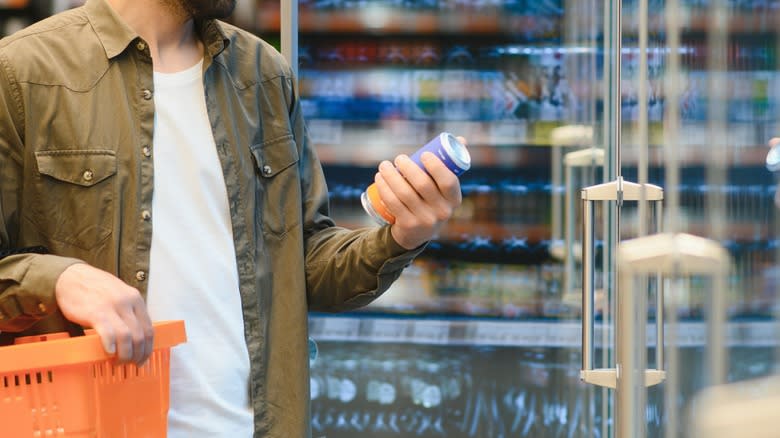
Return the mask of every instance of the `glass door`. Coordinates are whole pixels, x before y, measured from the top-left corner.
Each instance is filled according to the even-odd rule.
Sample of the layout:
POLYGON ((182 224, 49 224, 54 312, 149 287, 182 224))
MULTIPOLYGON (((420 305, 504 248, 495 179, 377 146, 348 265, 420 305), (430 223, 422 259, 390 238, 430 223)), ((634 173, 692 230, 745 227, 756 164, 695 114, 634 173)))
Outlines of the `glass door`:
MULTIPOLYGON (((580 383, 580 229, 565 218, 579 215, 568 203, 580 187, 603 182, 604 146, 598 139, 603 100, 602 4, 595 1, 433 1, 359 1, 299 2, 298 56, 299 84, 308 126, 328 178, 333 214, 338 223, 350 227, 376 226, 361 208, 360 195, 373 178, 377 163, 401 153, 410 153, 442 131, 465 136, 474 164, 461 178, 464 202, 447 227, 383 297, 359 312, 342 315, 311 315, 311 332, 320 350, 312 369, 312 411, 315 436, 441 436, 464 437, 540 436, 581 437, 605 436, 609 422, 601 392, 580 383)), ((275 30, 278 4, 260 2, 258 21, 275 30)), ((599 316, 606 305, 601 279, 599 316)))

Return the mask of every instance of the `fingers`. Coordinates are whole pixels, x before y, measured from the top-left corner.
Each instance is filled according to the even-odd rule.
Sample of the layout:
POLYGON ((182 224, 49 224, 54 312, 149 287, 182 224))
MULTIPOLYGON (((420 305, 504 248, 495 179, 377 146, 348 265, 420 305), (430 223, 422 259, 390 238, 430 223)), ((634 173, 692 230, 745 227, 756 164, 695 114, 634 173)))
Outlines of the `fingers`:
POLYGON ((448 201, 459 205, 461 201, 461 191, 458 177, 451 171, 433 153, 425 152, 421 158, 423 163, 438 187, 439 191, 444 197, 448 201))
POLYGON ((125 363, 133 361, 134 357, 134 352, 133 337, 131 329, 128 327, 127 322, 122 319, 121 316, 115 313, 109 313, 105 316, 106 324, 113 337, 116 348, 116 352, 117 358, 120 363, 125 363))
POLYGON ((58 278, 55 288, 55 294, 58 306, 64 315, 71 321, 86 327, 93 327, 100 337, 105 351, 109 354, 116 354, 120 362, 134 362, 139 365, 143 364, 152 352, 153 344, 153 327, 143 299, 138 290, 129 286, 114 275, 85 264, 76 264, 66 269, 58 278))
POLYGON ((375 182, 381 198, 390 212, 396 219, 405 217, 410 214, 410 209, 406 203, 416 204, 412 198, 415 197, 420 198, 416 194, 410 193, 413 191, 404 178, 393 165, 386 161, 380 164, 379 168, 379 172, 375 177, 375 182), (405 202, 401 198, 407 198, 405 202), (402 190, 406 193, 401 194, 402 190))
POLYGON ((426 167, 430 166, 427 172, 419 168, 411 159, 404 155, 399 156, 396 160, 396 165, 403 176, 411 185, 420 199, 420 205, 416 205, 413 211, 417 211, 421 208, 427 208, 431 210, 433 215, 437 221, 445 221, 452 215, 454 203, 459 203, 460 190, 458 186, 457 193, 450 189, 452 184, 459 185, 456 176, 437 158, 433 154, 425 153, 422 158, 423 163, 426 167))
POLYGON ((140 366, 148 357, 152 349, 147 350, 147 337, 142 325, 136 316, 132 306, 118 308, 115 312, 105 312, 94 327, 102 341, 104 349, 108 354, 116 354, 119 363, 133 362, 140 366))
POLYGON ((110 355, 114 355, 116 352, 116 340, 115 335, 112 324, 106 322, 104 323, 99 323, 93 324, 93 328, 97 333, 100 338, 105 352, 110 355))
POLYGON ((408 212, 413 213, 424 223, 447 220, 452 214, 455 207, 461 203, 462 199, 458 177, 443 164, 434 154, 424 153, 421 158, 426 170, 422 169, 406 155, 399 155, 395 160, 395 165, 386 161, 380 164, 376 179, 377 187, 384 202, 392 214, 398 217, 408 212))
POLYGON ((153 351, 154 337, 154 331, 152 322, 144 304, 140 303, 134 307, 134 314, 139 323, 142 334, 143 342, 142 341, 143 351, 142 356, 138 362, 139 366, 144 364, 153 351))
MULTIPOLYGON (((458 177, 438 158, 429 151, 421 155, 422 167, 405 155, 399 155, 394 161, 394 165, 387 161, 381 163, 375 179, 375 185, 382 201, 387 209, 396 219, 390 230, 396 242, 406 249, 416 248, 437 235, 440 228, 452 215, 455 209, 460 205, 462 198, 458 177)), ((458 139, 465 144, 465 139, 458 139)))
POLYGON ((119 362, 133 362, 140 366, 145 362, 152 351, 151 345, 153 341, 153 330, 151 321, 146 310, 145 304, 139 292, 134 288, 127 286, 121 292, 115 303, 115 315, 119 316, 114 321, 118 355, 119 362))
POLYGON ((133 307, 120 309, 118 313, 122 321, 117 321, 117 338, 118 359, 122 362, 133 362, 140 365, 147 357, 145 352, 146 344, 145 336, 141 324, 137 318, 133 307))

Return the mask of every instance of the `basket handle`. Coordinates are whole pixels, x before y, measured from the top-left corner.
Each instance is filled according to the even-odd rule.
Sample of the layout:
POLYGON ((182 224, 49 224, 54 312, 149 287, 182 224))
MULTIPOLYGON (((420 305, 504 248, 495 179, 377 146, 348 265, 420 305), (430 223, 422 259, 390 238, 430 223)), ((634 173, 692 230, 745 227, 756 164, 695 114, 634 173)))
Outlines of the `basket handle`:
MULTIPOLYGON (((34 370, 109 360, 114 359, 116 355, 110 355, 104 351, 100 337, 91 329, 87 329, 84 336, 78 337, 68 337, 67 332, 62 336, 58 334, 42 335, 30 338, 43 338, 44 342, 30 342, 0 348, 0 373, 27 372, 34 370)), ((153 350, 168 348, 186 342, 185 324, 183 320, 157 322, 153 324, 155 332, 153 350)))

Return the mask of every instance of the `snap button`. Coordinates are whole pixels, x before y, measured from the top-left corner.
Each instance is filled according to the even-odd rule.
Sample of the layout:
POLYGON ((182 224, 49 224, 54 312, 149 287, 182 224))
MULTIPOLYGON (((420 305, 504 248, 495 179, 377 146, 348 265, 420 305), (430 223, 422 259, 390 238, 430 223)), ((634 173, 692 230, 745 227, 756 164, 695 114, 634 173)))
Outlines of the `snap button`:
POLYGON ((92 181, 94 177, 94 174, 92 170, 87 169, 87 170, 84 171, 82 177, 85 181, 92 181))
POLYGON ((145 221, 149 221, 151 218, 151 212, 148 210, 143 210, 141 214, 142 219, 145 221))
POLYGON ((144 89, 142 93, 143 93, 143 97, 145 100, 149 100, 152 98, 153 94, 151 90, 145 89, 144 89))
POLYGON ((137 50, 141 51, 145 50, 146 46, 146 45, 143 41, 139 41, 136 46, 137 50))
POLYGON ((144 157, 148 157, 147 158, 151 156, 151 148, 148 146, 144 146, 142 149, 142 153, 144 157))
POLYGON ((262 169, 264 175, 271 175, 272 173, 272 168, 268 165, 264 165, 262 169))
POLYGON ((146 273, 143 271, 138 271, 136 274, 136 279, 139 281, 144 281, 146 278, 146 273))

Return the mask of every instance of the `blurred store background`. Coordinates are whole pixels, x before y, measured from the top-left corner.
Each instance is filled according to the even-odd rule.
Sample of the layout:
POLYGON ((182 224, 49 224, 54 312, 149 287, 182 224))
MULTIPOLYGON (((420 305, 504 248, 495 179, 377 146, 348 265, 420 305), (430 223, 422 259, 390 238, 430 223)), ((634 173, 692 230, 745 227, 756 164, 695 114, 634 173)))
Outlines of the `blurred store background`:
MULTIPOLYGON (((316 437, 614 437, 612 393, 580 382, 582 291, 578 209, 570 213, 577 224, 570 249, 564 246, 566 184, 563 157, 578 150, 607 150, 607 160, 594 158, 577 167, 574 188, 611 181, 609 124, 620 121, 620 173, 629 182, 640 177, 640 59, 646 58, 648 181, 676 194, 679 204, 676 230, 717 240, 729 253, 733 267, 727 275, 727 380, 741 381, 777 372, 777 294, 780 289, 777 207, 773 204, 776 180, 764 165, 769 138, 780 134, 780 74, 778 68, 780 0, 682 0, 674 5, 680 27, 679 44, 671 44, 667 1, 649 0, 647 52, 639 50, 639 0, 622 1, 622 40, 619 80, 609 70, 611 1, 588 0, 302 0, 298 2, 299 90, 309 131, 326 171, 334 219, 346 227, 374 226, 360 204, 360 194, 372 180, 378 162, 415 149, 443 130, 467 137, 474 165, 461 179, 464 201, 454 218, 386 295, 361 311, 338 315, 311 314, 310 333, 320 349, 311 374, 312 424, 316 437), (668 119, 674 113, 680 122, 672 147, 679 160, 679 184, 668 187, 668 119), (620 81, 620 107, 610 109, 609 92, 620 81), (716 12, 724 12, 725 27, 714 29, 716 12), (720 102, 713 102, 713 82, 722 89, 720 102), (669 79, 679 88, 670 106, 669 79), (679 68, 669 71, 671 57, 679 59, 679 68)), ((685 413, 694 394, 706 384, 707 307, 712 295, 712 283, 696 276, 680 284, 666 303, 677 321, 669 348, 679 350, 678 401, 685 413)), ((596 333, 599 363, 609 366, 609 319, 601 318, 615 303, 606 261, 614 250, 601 231, 596 240, 596 333)), ((0 35, 7 35, 34 21, 82 3, 74 0, 0 0, 0 35)), ((279 0, 240 0, 231 21, 278 46, 281 20, 279 0)), ((647 437, 665 436, 663 385, 648 389, 646 415, 647 437)), ((636 205, 626 204, 615 221, 622 240, 637 236, 641 217, 636 205)), ((657 310, 651 303, 647 316, 652 325, 657 310)))

